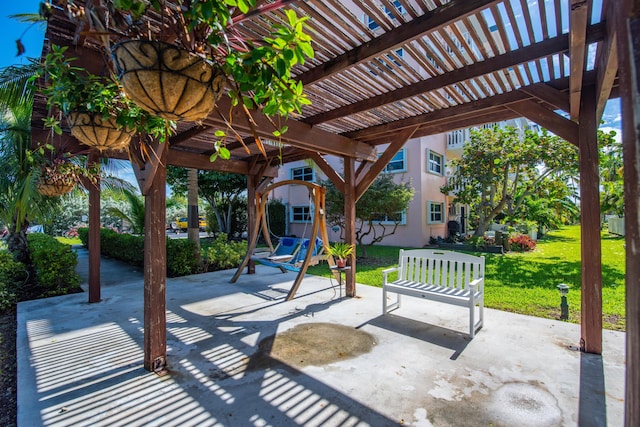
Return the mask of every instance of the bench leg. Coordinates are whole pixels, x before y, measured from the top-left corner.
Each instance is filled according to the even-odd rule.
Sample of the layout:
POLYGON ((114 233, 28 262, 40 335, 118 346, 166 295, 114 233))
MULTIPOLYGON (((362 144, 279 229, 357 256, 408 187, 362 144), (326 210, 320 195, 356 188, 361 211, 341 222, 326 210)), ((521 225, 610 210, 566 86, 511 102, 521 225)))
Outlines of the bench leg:
POLYGON ((383 315, 387 313, 400 307, 401 298, 401 294, 396 294, 396 302, 389 304, 388 305, 387 298, 387 291, 385 287, 383 285, 383 315))
POLYGON ((471 297, 470 302, 470 324, 469 322, 470 331, 469 335, 471 339, 473 339, 475 334, 475 323, 474 319, 475 315, 475 299, 471 297))

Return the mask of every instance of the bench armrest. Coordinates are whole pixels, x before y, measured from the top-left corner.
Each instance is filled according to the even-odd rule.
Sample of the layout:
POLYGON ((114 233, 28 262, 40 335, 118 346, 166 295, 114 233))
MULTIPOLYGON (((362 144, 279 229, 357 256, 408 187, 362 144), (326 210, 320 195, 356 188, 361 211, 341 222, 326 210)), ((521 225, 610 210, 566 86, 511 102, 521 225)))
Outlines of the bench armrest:
POLYGON ((484 283, 484 277, 480 277, 480 278, 474 280, 469 283, 469 285, 470 291, 474 293, 477 292, 479 285, 482 291, 484 283))
POLYGON ((382 270, 383 278, 383 285, 387 283, 387 280, 388 274, 392 272, 399 271, 399 266, 395 266, 397 267, 394 267, 382 270))

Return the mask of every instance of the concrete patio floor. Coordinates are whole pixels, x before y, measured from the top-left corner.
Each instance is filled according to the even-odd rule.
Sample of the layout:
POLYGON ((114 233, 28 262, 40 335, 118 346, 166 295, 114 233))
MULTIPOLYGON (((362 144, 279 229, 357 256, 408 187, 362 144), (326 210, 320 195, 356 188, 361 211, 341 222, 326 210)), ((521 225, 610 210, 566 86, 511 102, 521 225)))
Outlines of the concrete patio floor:
POLYGON ((484 327, 472 341, 464 336, 468 314, 465 309, 404 297, 402 308, 387 316, 381 316, 381 289, 358 285, 358 298, 341 298, 335 281, 308 275, 293 302, 284 301, 295 275, 258 265, 256 275, 243 275, 235 285, 229 283, 233 270, 167 280, 167 334, 170 375, 160 377, 143 369, 143 283, 140 273, 115 261, 102 260, 102 302, 89 305, 85 293, 25 302, 18 304, 18 426, 281 426, 298 425, 321 426, 390 425, 439 426, 614 426, 623 425, 624 367, 624 333, 605 331, 603 357, 572 351, 580 336, 578 325, 486 309, 484 327), (285 332, 302 325, 314 345, 329 357, 317 366, 303 353, 293 351, 279 360, 269 355, 285 332), (350 358, 348 354, 350 341, 314 335, 308 328, 325 327, 342 324, 371 338, 372 348, 350 358))

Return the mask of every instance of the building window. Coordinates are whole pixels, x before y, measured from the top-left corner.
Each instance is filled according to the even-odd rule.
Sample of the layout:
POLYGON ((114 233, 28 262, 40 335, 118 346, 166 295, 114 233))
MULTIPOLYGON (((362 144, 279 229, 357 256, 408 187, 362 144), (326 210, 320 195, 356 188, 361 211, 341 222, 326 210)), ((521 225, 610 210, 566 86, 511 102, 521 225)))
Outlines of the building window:
POLYGON ((290 217, 291 222, 311 222, 311 210, 309 206, 291 206, 290 217))
POLYGON ((404 147, 403 149, 399 150, 396 154, 386 166, 383 172, 391 173, 402 172, 406 172, 406 160, 405 162, 406 154, 404 147))
POLYGON ((440 223, 444 223, 444 203, 432 202, 427 202, 428 214, 428 224, 440 223))
POLYGON ((431 150, 427 150, 427 171, 439 175, 444 175, 444 156, 441 155, 431 150))
POLYGON ((314 173, 313 168, 307 166, 301 167, 291 169, 291 179, 312 182, 314 181, 314 173))
MULTIPOLYGON (((371 17, 367 15, 366 20, 368 27, 372 30, 376 30, 381 26, 371 17)), ((404 8, 399 0, 393 0, 393 4, 399 14, 404 14, 405 12, 404 8)), ((384 11, 391 20, 395 21, 397 20, 392 11, 385 7, 384 6, 384 11)))
POLYGON ((384 214, 378 215, 373 217, 372 220, 374 223, 385 224, 393 224, 398 223, 401 225, 406 225, 406 211, 401 211, 403 212, 398 212, 390 215, 384 214))

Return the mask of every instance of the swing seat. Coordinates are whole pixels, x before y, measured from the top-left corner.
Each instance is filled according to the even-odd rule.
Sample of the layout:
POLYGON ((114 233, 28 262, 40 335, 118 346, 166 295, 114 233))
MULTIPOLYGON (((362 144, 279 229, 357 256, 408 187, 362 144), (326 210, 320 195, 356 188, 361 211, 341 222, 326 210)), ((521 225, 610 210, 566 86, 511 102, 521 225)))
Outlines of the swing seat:
MULTIPOLYGON (((301 242, 291 255, 285 255, 289 259, 283 259, 283 255, 277 255, 265 257, 257 257, 252 259, 266 266, 279 268, 283 273, 287 271, 299 272, 309 249, 310 239, 294 239, 301 242)), ((322 240, 320 238, 316 238, 315 245, 309 265, 317 265, 323 258, 324 248, 322 240)))
POLYGON ((292 259, 296 253, 300 245, 301 239, 292 237, 282 237, 273 251, 263 251, 254 253, 251 259, 259 262, 263 259, 267 259, 276 262, 283 262, 292 259))

